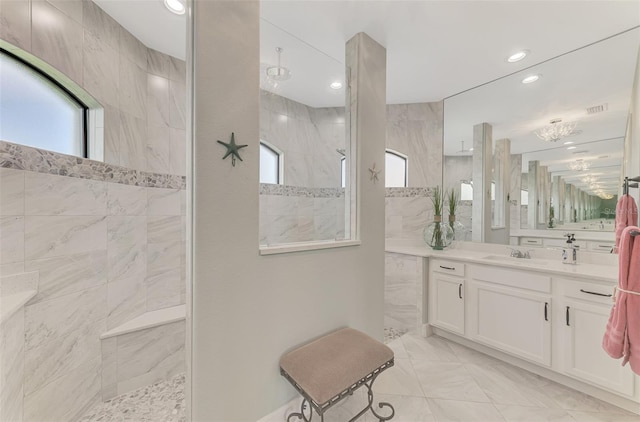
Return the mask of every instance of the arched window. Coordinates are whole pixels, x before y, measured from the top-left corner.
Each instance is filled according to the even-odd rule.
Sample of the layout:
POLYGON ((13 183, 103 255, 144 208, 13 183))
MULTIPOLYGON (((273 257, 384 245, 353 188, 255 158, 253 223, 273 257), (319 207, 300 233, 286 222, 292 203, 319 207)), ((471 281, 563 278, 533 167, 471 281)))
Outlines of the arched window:
POLYGON ((261 140, 260 145, 260 183, 275 184, 282 184, 282 154, 276 150, 276 148, 261 140))
POLYGON ((461 182, 460 195, 460 200, 468 200, 473 201, 473 185, 472 181, 466 181, 466 180, 461 182))
POLYGON ((407 157, 401 153, 388 149, 387 148, 385 156, 385 187, 407 187, 407 157))
POLYGON ((52 78, 39 70, 8 52, 0 48, 0 139, 11 142, 55 152, 83 157, 87 157, 87 119, 88 107, 52 78))

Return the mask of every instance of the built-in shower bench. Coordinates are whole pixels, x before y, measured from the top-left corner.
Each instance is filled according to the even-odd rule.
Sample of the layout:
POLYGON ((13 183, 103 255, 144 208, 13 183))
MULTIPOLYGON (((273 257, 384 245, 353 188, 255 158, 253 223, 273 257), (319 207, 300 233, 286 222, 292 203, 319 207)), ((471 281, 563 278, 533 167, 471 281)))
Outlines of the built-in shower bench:
POLYGON ((350 328, 342 328, 285 354, 280 361, 280 371, 282 376, 286 378, 303 397, 300 411, 290 414, 287 418, 287 422, 294 418, 302 419, 307 422, 311 421, 314 409, 320 416, 320 420, 324 422, 324 413, 335 404, 350 395, 363 385, 367 388, 368 404, 349 421, 354 421, 369 410, 381 422, 391 419, 394 415, 393 405, 386 403, 379 403, 379 408, 388 407, 392 413, 387 416, 381 416, 373 408, 373 395, 372 386, 378 374, 394 365, 394 353, 390 348, 360 331, 350 328), (306 412, 307 405, 311 405, 307 416, 306 412))
POLYGON ((102 399, 106 400, 156 382, 169 379, 185 370, 185 331, 186 309, 185 304, 162 309, 146 312, 100 335, 102 350, 102 399))
POLYGON ((137 331, 185 320, 186 316, 186 305, 179 305, 177 306, 151 311, 142 314, 100 335, 101 340, 137 331))

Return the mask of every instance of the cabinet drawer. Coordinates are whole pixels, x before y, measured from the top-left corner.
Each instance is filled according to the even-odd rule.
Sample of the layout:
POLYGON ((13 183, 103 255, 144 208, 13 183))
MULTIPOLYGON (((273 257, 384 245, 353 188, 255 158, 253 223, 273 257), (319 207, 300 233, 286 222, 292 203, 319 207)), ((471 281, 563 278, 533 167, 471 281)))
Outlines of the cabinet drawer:
POLYGON ((540 292, 551 293, 551 277, 528 272, 487 266, 471 266, 471 277, 476 280, 518 288, 527 289, 540 292))
POLYGON ((543 242, 542 238, 521 237, 520 242, 520 246, 542 247, 543 243, 543 242))
POLYGON ((590 241, 587 245, 587 250, 593 252, 595 252, 610 253, 615 244, 612 242, 602 242, 590 241))
POLYGON ((582 300, 585 301, 608 305, 612 305, 612 297, 614 285, 603 285, 570 280, 560 280, 563 284, 564 296, 582 300))
POLYGON ((466 264, 454 261, 449 261, 437 259, 438 260, 432 260, 430 267, 432 271, 441 273, 446 274, 455 275, 460 277, 464 277, 465 271, 465 265, 466 264))

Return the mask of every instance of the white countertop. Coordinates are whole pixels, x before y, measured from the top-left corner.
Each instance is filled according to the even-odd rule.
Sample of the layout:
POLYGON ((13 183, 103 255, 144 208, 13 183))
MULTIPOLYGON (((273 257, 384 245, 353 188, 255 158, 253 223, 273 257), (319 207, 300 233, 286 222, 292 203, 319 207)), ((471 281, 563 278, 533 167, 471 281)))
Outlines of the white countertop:
POLYGON ((453 248, 448 248, 442 251, 436 251, 423 245, 419 245, 392 241, 387 243, 385 250, 387 252, 431 258, 439 258, 460 261, 467 263, 489 265, 506 268, 523 269, 555 275, 574 277, 616 283, 618 279, 618 270, 617 255, 597 254, 582 252, 578 252, 578 264, 574 265, 561 263, 561 251, 540 249, 532 252, 533 259, 510 258, 508 249, 506 245, 500 245, 463 242, 453 248), (580 261, 581 257, 585 258, 583 262, 580 261))

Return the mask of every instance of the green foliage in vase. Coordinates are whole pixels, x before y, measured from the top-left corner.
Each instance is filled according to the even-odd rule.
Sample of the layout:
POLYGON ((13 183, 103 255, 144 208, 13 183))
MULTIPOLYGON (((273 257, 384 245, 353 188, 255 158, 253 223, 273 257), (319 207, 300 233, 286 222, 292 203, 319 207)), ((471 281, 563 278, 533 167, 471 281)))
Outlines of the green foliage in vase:
POLYGON ((452 217, 455 217, 457 208, 459 203, 459 195, 455 188, 451 188, 447 195, 447 204, 449 212, 449 223, 451 228, 454 229, 454 222, 452 217))
POLYGON ((444 193, 441 187, 437 185, 434 189, 433 195, 431 198, 434 210, 434 215, 436 216, 440 216, 442 215, 444 199, 444 193))
POLYGON ((440 186, 436 186, 432 198, 432 202, 434 209, 434 216, 438 217, 440 218, 434 218, 435 222, 435 225, 432 236, 432 248, 442 250, 444 246, 443 238, 443 234, 440 221, 442 215, 443 207, 445 196, 444 192, 440 186))

